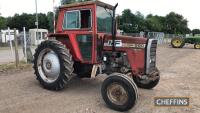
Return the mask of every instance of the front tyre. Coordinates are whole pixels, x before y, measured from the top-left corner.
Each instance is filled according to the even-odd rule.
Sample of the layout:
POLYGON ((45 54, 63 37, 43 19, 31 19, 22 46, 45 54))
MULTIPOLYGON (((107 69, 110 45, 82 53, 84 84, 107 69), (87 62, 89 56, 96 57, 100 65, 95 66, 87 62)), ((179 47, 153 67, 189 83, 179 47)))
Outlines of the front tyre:
POLYGON ((126 111, 130 109, 136 104, 138 97, 138 90, 136 85, 131 78, 123 74, 117 73, 119 74, 115 73, 117 74, 112 74, 107 78, 104 81, 102 85, 101 90, 102 96, 106 104, 112 109, 119 111, 126 111))
POLYGON ((51 90, 60 90, 64 88, 64 87, 68 82, 71 79, 73 70, 73 62, 71 54, 70 54, 68 49, 64 47, 64 45, 59 42, 55 40, 49 40, 42 42, 35 51, 34 58, 34 64, 33 68, 34 68, 37 79, 44 88, 51 90))

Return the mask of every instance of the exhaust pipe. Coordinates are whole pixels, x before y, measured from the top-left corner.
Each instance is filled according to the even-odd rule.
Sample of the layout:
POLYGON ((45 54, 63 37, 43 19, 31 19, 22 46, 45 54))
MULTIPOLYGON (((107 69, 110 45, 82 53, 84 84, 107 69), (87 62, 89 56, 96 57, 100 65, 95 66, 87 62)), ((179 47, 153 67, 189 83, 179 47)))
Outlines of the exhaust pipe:
POLYGON ((116 21, 115 17, 116 9, 118 5, 118 3, 114 6, 113 10, 112 23, 112 52, 116 51, 115 50, 115 46, 116 32, 116 21))

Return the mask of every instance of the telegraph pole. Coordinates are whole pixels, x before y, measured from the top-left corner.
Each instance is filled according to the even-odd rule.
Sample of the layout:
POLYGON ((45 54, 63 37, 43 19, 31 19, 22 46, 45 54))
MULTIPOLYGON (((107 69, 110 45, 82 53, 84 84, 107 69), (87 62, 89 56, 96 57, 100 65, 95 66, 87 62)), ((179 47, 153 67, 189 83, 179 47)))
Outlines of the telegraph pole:
POLYGON ((37 5, 37 0, 35 0, 36 13, 36 20, 35 24, 37 28, 36 34, 36 38, 37 44, 39 44, 38 41, 39 43, 38 39, 39 41, 38 37, 39 39, 38 34, 38 24, 39 26, 38 17, 38 13, 37 8, 38 10, 37 5))

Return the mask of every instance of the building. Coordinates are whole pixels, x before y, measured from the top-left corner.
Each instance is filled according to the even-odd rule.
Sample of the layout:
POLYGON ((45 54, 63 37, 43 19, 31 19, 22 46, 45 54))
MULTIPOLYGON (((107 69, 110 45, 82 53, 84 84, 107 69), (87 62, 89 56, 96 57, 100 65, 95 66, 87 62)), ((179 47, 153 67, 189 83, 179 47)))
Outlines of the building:
MULTIPOLYGON (((14 30, 10 30, 10 38, 9 35, 9 30, 1 30, 0 37, 0 43, 1 43, 5 44, 9 42, 9 40, 13 41, 14 39, 14 30)), ((19 32, 20 31, 16 30, 16 34, 18 37, 19 32)))
POLYGON ((29 36, 31 40, 31 44, 34 45, 38 45, 43 41, 46 39, 47 39, 48 30, 46 29, 29 29, 29 36))

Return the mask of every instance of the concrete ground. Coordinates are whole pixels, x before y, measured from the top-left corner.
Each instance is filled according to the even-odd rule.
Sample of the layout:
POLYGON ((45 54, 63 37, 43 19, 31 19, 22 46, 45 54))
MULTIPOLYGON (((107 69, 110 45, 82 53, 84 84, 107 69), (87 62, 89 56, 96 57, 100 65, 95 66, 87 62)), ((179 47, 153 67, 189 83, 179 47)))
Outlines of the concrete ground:
MULTIPOLYGON (((3 64, 5 64, 11 62, 15 62, 15 51, 13 47, 13 53, 10 48, 4 48, 0 47, 0 65, 3 64)), ((25 59, 23 52, 23 51, 22 47, 19 47, 18 51, 19 55, 19 59, 21 60, 25 59)), ((34 53, 34 51, 35 47, 32 48, 32 53, 34 53)))

